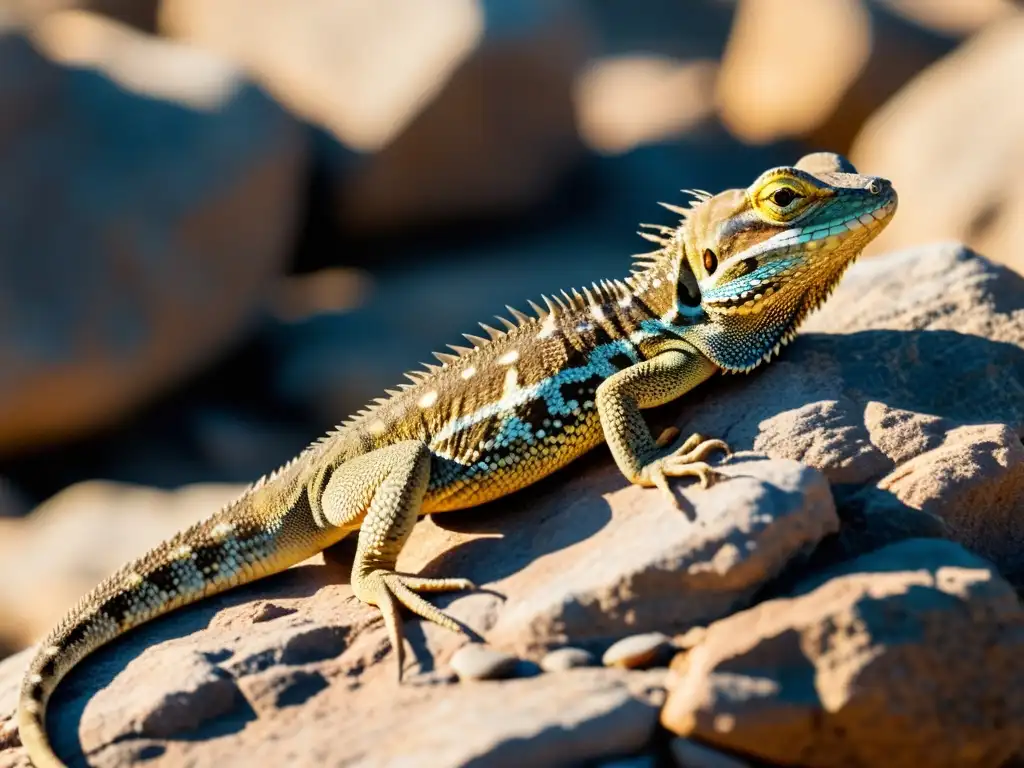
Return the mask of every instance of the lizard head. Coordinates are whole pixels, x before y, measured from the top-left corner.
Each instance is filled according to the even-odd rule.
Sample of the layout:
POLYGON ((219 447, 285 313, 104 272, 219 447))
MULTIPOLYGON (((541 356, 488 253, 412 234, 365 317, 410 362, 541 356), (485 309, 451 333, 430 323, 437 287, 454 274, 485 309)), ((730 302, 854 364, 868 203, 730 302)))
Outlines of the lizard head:
POLYGON ((698 192, 699 200, 687 211, 666 252, 675 259, 675 313, 688 317, 698 328, 697 343, 722 369, 748 370, 769 357, 794 336, 800 321, 826 299, 858 254, 888 223, 896 211, 897 195, 888 180, 858 174, 846 159, 832 153, 816 153, 802 158, 795 166, 774 168, 762 173, 748 188, 729 190, 713 196, 698 192))

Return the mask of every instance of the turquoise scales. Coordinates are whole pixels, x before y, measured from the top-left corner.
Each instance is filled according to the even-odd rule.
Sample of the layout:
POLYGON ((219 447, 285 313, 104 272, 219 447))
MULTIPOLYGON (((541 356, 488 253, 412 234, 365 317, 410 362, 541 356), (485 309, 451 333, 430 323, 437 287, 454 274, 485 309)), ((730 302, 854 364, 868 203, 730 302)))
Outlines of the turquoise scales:
MULTIPOLYGON (((552 301, 549 307, 493 341, 492 358, 485 373, 479 372, 472 352, 454 361, 448 372, 452 382, 445 388, 453 403, 472 403, 473 378, 483 375, 490 378, 482 385, 501 394, 498 398, 464 413, 458 406, 444 414, 439 429, 424 431, 433 455, 430 483, 425 504, 434 510, 462 508, 502 495, 501 476, 541 478, 603 441, 596 403, 598 387, 614 374, 656 354, 659 340, 679 339, 687 317, 675 318, 676 324, 665 323, 636 292, 636 281, 600 284, 589 290, 552 301), (554 360, 557 372, 549 375, 554 360)), ((439 382, 431 381, 419 400, 430 399, 439 382)))
POLYGON ((472 506, 528 486, 604 441, 626 480, 673 495, 667 478, 694 476, 707 485, 716 475, 704 459, 715 450, 728 450, 723 441, 668 430, 656 438, 644 422, 642 410, 675 400, 720 371, 747 371, 770 359, 795 334, 802 319, 828 296, 849 264, 894 215, 897 195, 885 180, 860 175, 840 156, 817 153, 793 166, 767 170, 750 187, 714 194, 695 192, 691 208, 669 207, 684 217, 677 228, 653 227, 657 250, 640 257, 634 275, 546 300, 530 317, 512 309, 503 331, 484 326, 488 338, 468 336, 472 346, 437 355, 442 363, 408 375, 412 379, 257 483, 228 506, 127 564, 85 596, 43 640, 26 673, 19 702, 18 728, 32 760, 40 768, 62 766, 46 739, 45 706, 60 680, 88 653, 152 618, 210 595, 282 570, 353 534, 358 536, 351 582, 356 597, 380 609, 402 673, 404 662, 399 606, 457 632, 460 625, 422 597, 421 593, 471 588, 465 578, 430 579, 396 571, 397 558, 419 515, 472 506))

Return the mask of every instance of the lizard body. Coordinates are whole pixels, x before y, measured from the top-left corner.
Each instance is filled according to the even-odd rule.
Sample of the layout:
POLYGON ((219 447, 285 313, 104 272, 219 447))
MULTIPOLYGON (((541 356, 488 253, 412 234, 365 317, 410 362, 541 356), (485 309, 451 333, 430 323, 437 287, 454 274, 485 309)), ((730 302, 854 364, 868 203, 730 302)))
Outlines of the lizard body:
POLYGON ((46 739, 44 708, 57 683, 86 655, 134 627, 180 606, 287 568, 358 532, 351 584, 357 597, 381 609, 401 673, 404 658, 398 605, 458 632, 459 625, 418 593, 472 588, 465 578, 430 579, 394 572, 398 555, 419 515, 474 506, 518 490, 549 474, 605 441, 627 480, 670 493, 667 477, 696 476, 705 485, 715 474, 703 459, 725 443, 695 435, 683 440, 673 428, 655 439, 640 410, 673 401, 719 371, 747 371, 766 361, 794 336, 800 321, 827 297, 847 267, 896 212, 896 194, 886 180, 860 175, 840 156, 821 153, 805 157, 795 166, 767 170, 749 188, 712 195, 696 190, 690 209, 668 207, 683 216, 678 228, 655 227, 658 250, 642 256, 632 276, 544 300, 529 316, 514 310, 501 331, 484 325, 487 337, 467 337, 472 345, 439 355, 440 364, 409 375, 410 380, 246 490, 235 502, 121 568, 82 599, 41 644, 26 673, 19 703, 18 728, 37 768, 62 766, 46 739))

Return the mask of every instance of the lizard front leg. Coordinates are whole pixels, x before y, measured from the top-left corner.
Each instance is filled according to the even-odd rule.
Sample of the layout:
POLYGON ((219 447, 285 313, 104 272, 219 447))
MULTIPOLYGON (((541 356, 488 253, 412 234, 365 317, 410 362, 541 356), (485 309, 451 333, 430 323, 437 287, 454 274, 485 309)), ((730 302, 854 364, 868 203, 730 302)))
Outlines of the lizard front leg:
POLYGON ((378 607, 382 613, 391 643, 396 653, 400 681, 404 664, 404 645, 398 604, 402 604, 417 615, 457 632, 463 632, 463 628, 451 617, 422 598, 417 592, 437 592, 470 589, 474 586, 469 580, 457 578, 423 578, 394 571, 397 559, 417 520, 429 481, 430 453, 426 444, 420 441, 406 441, 368 453, 347 462, 336 469, 325 488, 321 498, 322 511, 329 523, 348 528, 360 526, 351 582, 354 593, 362 601, 378 607))
POLYGON ((696 476, 705 488, 717 473, 703 461, 714 450, 731 451, 725 442, 694 434, 683 440, 668 444, 678 434, 678 430, 668 429, 656 441, 641 414, 641 409, 655 407, 675 400, 711 376, 718 368, 694 348, 669 350, 622 370, 605 380, 596 391, 596 403, 606 442, 620 470, 631 482, 647 487, 658 487, 672 500, 673 506, 678 503, 667 482, 667 477, 696 476))

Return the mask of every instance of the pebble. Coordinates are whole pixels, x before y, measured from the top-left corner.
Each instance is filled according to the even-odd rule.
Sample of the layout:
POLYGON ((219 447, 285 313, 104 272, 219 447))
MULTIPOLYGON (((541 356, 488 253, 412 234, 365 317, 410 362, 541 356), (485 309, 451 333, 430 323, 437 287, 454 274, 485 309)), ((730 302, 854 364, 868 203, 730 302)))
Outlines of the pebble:
POLYGON ((593 654, 583 649, 571 647, 564 647, 548 652, 540 662, 540 668, 546 672, 559 672, 574 668, 595 666, 597 662, 593 654))
POLYGON ((627 637, 613 644, 603 655, 602 662, 605 666, 613 666, 631 669, 637 669, 663 665, 670 660, 673 649, 671 641, 665 634, 658 632, 652 632, 627 637))
POLYGON ((670 742, 670 751, 676 765, 682 768, 750 768, 750 764, 744 761, 682 737, 677 737, 670 742))
POLYGON ((519 659, 514 655, 487 647, 478 643, 473 643, 462 647, 451 657, 450 666, 460 680, 480 680, 501 679, 514 676, 519 664, 519 659))

